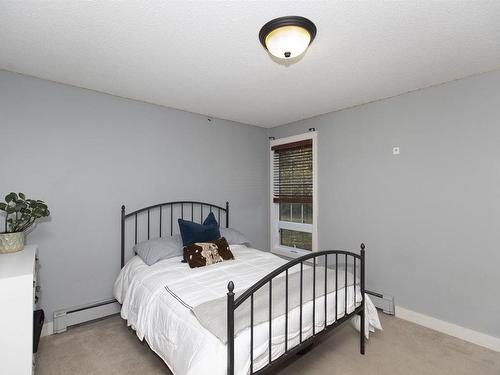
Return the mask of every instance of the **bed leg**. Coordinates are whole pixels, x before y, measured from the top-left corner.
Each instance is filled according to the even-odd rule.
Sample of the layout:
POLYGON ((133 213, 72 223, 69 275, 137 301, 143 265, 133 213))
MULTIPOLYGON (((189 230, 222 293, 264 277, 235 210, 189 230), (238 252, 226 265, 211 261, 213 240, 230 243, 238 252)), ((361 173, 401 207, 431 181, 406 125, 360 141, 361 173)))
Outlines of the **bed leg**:
POLYGON ((364 355, 365 353, 365 316, 364 309, 359 313, 360 321, 360 354, 364 355))
POLYGON ((234 291, 234 284, 231 280, 228 285, 227 302, 227 375, 234 375, 234 291))
POLYGON ((360 247, 361 251, 360 250, 361 262, 361 273, 360 280, 361 284, 362 308, 359 314, 360 318, 360 352, 363 356, 365 353, 365 305, 366 307, 365 300, 365 245, 362 243, 360 247))

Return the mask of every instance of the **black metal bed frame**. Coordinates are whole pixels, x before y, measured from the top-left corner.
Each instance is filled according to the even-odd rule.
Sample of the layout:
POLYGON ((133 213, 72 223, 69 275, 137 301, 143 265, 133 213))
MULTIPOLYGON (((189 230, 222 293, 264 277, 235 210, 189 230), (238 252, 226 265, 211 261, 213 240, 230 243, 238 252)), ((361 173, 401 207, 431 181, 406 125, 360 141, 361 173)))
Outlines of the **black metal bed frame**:
MULTIPOLYGON (((365 245, 361 244, 360 254, 341 250, 331 250, 311 253, 292 260, 268 274, 242 293, 239 297, 235 299, 234 284, 231 280, 228 284, 227 303, 227 375, 234 375, 234 346, 235 342, 234 327, 235 310, 250 298, 250 375, 260 375, 269 373, 271 369, 298 353, 303 352, 310 347, 322 336, 356 315, 360 315, 360 353, 365 354, 365 340, 364 336, 365 326, 365 277, 365 245), (269 334, 268 343, 269 361, 267 365, 255 372, 253 368, 254 330, 254 306, 253 301, 254 295, 258 290, 267 285, 269 286, 269 334), (285 352, 276 359, 272 360, 272 280, 285 272, 285 352), (288 283, 289 269, 300 264, 300 297, 299 344, 288 348, 288 283), (312 305, 313 333, 308 339, 303 339, 302 329, 303 319, 302 313, 303 305, 302 295, 303 291, 303 275, 304 263, 312 263, 313 271, 313 290, 312 305), (325 271, 324 290, 324 306, 325 318, 323 329, 316 331, 315 321, 316 305, 316 267, 324 267, 325 271), (338 319, 338 278, 339 262, 340 258, 344 258, 345 275, 344 310, 344 315, 338 319), (354 310, 349 313, 347 311, 347 273, 348 259, 352 259, 354 274, 354 310), (334 303, 329 303, 327 296, 328 268, 334 268, 328 264, 328 256, 335 257, 335 294, 334 303), (356 266, 359 260, 360 276, 361 301, 356 299, 356 266), (335 319, 331 324, 327 324, 327 314, 332 304, 335 309, 335 319), (317 258, 324 259, 324 264, 318 263, 317 258)), ((121 268, 125 263, 125 223, 127 218, 134 218, 134 243, 138 243, 138 214, 147 212, 147 240, 151 235, 151 210, 159 209, 159 236, 162 237, 162 218, 166 207, 170 208, 166 210, 170 217, 170 235, 172 235, 174 218, 173 208, 180 205, 181 209, 180 218, 185 219, 185 207, 192 209, 190 217, 194 222, 194 205, 200 206, 200 222, 203 222, 204 206, 211 212, 216 210, 219 224, 221 217, 221 212, 225 213, 225 226, 229 228, 229 203, 226 202, 225 208, 214 204, 194 201, 176 201, 157 204, 125 214, 125 206, 121 206, 121 268)))

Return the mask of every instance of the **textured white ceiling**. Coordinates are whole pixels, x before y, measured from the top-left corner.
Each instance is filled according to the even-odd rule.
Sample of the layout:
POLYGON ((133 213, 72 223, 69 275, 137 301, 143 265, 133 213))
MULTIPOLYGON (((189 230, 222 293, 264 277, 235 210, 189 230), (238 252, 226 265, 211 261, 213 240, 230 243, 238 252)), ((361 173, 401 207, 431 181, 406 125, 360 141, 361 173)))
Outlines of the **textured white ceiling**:
POLYGON ((500 1, 403 1, 399 2, 283 1, 46 1, 0 1, 0 68, 73 85, 207 115, 266 127, 270 127, 398 94, 500 67, 500 1), (285 15, 300 15, 310 18, 318 28, 317 37, 301 61, 288 67, 273 61, 259 43, 258 34, 260 27, 270 19, 285 15))

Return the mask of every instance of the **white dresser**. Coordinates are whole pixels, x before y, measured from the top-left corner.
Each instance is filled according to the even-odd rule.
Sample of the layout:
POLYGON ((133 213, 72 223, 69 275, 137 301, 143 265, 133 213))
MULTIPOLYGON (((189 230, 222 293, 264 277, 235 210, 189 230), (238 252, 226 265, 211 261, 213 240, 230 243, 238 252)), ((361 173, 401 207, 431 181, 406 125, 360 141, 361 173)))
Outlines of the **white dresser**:
POLYGON ((27 375, 33 373, 33 317, 36 282, 36 262, 38 247, 34 245, 27 245, 23 251, 10 254, 0 254, 0 374, 11 375, 27 375))

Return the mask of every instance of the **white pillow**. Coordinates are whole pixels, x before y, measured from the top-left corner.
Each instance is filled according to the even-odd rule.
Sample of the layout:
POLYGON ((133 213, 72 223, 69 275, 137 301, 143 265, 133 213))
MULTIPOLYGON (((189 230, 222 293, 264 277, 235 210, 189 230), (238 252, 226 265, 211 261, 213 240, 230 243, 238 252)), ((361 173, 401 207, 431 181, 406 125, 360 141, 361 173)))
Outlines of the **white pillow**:
POLYGON ((162 259, 166 259, 183 255, 183 249, 181 236, 177 234, 173 236, 159 238, 140 242, 135 245, 133 249, 142 259, 148 266, 152 265, 162 259))
POLYGON ((250 245, 250 241, 240 232, 235 229, 231 228, 224 228, 220 227, 220 233, 221 237, 225 237, 229 245, 237 245, 241 244, 250 245))

